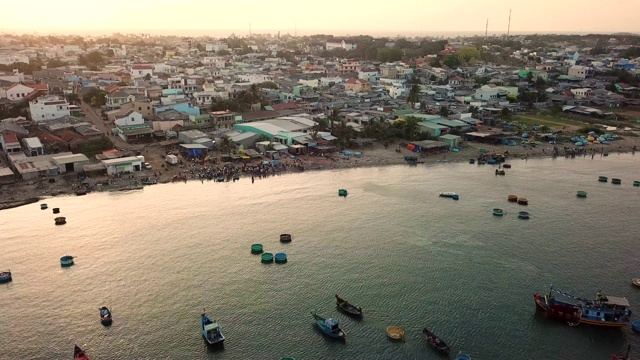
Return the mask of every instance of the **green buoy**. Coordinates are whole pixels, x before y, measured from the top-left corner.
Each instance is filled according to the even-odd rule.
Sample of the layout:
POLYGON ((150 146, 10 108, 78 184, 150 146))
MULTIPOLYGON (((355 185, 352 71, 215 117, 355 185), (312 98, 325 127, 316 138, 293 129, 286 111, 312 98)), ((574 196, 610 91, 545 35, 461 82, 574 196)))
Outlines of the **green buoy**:
POLYGON ((263 253, 261 257, 261 261, 264 263, 272 263, 274 258, 272 253, 263 253))
POLYGON ((251 253, 255 254, 259 254, 263 252, 263 245, 261 244, 255 244, 251 245, 251 253))

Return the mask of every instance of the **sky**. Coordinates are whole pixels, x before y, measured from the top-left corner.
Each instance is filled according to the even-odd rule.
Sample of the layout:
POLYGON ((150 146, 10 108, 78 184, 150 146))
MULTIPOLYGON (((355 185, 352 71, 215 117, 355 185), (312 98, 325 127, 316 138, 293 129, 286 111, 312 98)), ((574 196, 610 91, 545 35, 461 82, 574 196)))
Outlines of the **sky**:
POLYGON ((329 0, 308 1, 300 0, 88 0, 4 0, 0 6, 0 32, 49 34, 54 33, 84 33, 141 32, 182 35, 215 34, 226 36, 233 32, 239 36, 248 35, 250 27, 253 33, 277 32, 301 35, 320 33, 339 35, 379 34, 392 36, 396 34, 429 35, 435 33, 484 33, 487 19, 490 33, 507 33, 510 8, 512 10, 510 33, 604 33, 625 32, 640 33, 640 23, 633 18, 640 12, 640 0, 538 0, 534 1, 482 0, 329 0))

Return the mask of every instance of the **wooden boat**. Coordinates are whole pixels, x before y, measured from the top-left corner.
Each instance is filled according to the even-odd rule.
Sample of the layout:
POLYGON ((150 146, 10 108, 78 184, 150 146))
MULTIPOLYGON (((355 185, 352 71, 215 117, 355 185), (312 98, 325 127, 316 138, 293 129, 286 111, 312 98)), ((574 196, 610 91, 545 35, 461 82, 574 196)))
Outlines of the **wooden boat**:
POLYGON ((223 344, 225 338, 222 333, 220 325, 214 320, 210 318, 206 315, 206 309, 203 309, 203 312, 201 316, 201 328, 202 334, 206 341, 210 345, 223 344))
POLYGON ((4 283, 11 282, 12 280, 12 276, 11 272, 7 270, 8 271, 1 271, 0 274, 0 283, 4 283))
POLYGON ((604 296, 599 291, 594 300, 580 298, 558 290, 551 286, 549 292, 544 295, 534 293, 534 300, 537 310, 545 313, 546 317, 566 322, 571 326, 575 326, 582 324, 593 325, 607 327, 624 327, 630 324, 630 318, 631 314, 630 305, 627 299, 623 297, 604 296), (561 296, 563 300, 555 298, 555 295, 561 296))
POLYGON ((631 347, 629 344, 625 355, 613 354, 612 356, 612 360, 631 360, 630 356, 629 355, 631 347))
POLYGON ((502 216, 504 215, 504 211, 503 210, 498 208, 494 208, 493 211, 493 215, 498 216, 502 216))
MULTIPOLYGON (((635 278, 633 279, 632 280, 632 284, 636 286, 640 287, 640 280, 639 278, 635 278)), ((0 274, 1 276, 1 272, 0 274)))
POLYGON ((516 195, 508 195, 508 201, 511 202, 517 202, 518 198, 518 196, 516 195))
POLYGON ((388 326, 386 330, 387 335, 390 339, 395 340, 403 340, 405 335, 405 330, 402 328, 398 326, 388 326))
POLYGON ((75 344, 74 351, 74 360, 90 360, 83 350, 76 345, 75 344))
POLYGON ((79 196, 86 195, 87 193, 87 189, 84 187, 79 187, 76 191, 76 195, 79 196))
POLYGON ((506 172, 504 170, 500 170, 496 169, 495 172, 496 175, 506 175, 506 172))
POLYGON ((292 237, 291 234, 281 234, 280 237, 280 242, 290 242, 292 241, 292 237))
POLYGON ((339 326, 339 321, 335 318, 324 318, 320 316, 313 312, 312 311, 312 316, 313 316, 317 326, 321 329, 324 334, 333 338, 346 339, 346 334, 339 326))
POLYGON ((455 360, 471 360, 471 357, 469 355, 465 354, 464 354, 460 352, 455 358, 455 360))
POLYGON ((112 316, 110 310, 106 307, 102 306, 99 310, 100 310, 100 316, 102 325, 106 326, 110 326, 112 323, 112 316))
POLYGON ((518 204, 523 205, 528 205, 528 199, 524 198, 518 198, 517 201, 518 204))
POLYGON ((338 295, 336 293, 335 297, 337 306, 346 313, 353 316, 362 316, 362 311, 361 307, 357 307, 351 304, 346 300, 342 298, 338 295))
POLYGON ((511 165, 509 164, 503 164, 502 166, 505 168, 511 168, 511 165))
POLYGON ((438 350, 446 354, 450 353, 450 347, 441 339, 433 333, 426 328, 424 328, 423 333, 428 344, 438 350))

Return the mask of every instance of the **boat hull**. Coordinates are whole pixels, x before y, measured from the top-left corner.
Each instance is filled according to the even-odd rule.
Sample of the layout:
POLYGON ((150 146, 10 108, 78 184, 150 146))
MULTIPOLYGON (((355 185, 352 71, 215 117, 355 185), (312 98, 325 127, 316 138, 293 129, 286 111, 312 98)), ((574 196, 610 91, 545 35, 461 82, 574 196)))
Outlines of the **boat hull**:
POLYGON ((593 320, 582 315, 582 311, 579 306, 565 303, 561 303, 553 305, 549 305, 547 300, 544 295, 537 294, 534 294, 534 299, 537 311, 544 312, 546 317, 552 319, 566 322, 573 326, 580 324, 614 328, 621 328, 627 326, 629 322, 593 320))

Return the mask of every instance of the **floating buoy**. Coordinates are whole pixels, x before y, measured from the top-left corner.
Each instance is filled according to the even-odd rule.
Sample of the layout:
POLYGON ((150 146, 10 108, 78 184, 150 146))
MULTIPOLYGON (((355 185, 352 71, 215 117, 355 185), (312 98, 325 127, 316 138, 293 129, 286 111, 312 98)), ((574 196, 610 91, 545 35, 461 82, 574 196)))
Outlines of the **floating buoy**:
POLYGON ((291 234, 281 234, 280 237, 280 241, 283 242, 291 242, 292 240, 291 234))
POLYGON ((48 208, 48 205, 45 203, 44 203, 40 206, 42 211, 43 210, 44 210, 48 208))
POLYGON ((275 256, 275 262, 278 263, 286 263, 287 261, 287 255, 284 253, 276 253, 275 256))
POLYGON ((578 191, 577 193, 577 197, 584 198, 588 197, 587 196, 587 192, 583 191, 578 191))
POLYGON ((523 205, 528 205, 528 200, 525 198, 518 198, 517 201, 518 204, 523 205))
POLYGON ((57 217, 53 220, 55 221, 55 225, 62 225, 66 224, 66 218, 64 217, 57 217))
POLYGON ((348 193, 346 189, 339 189, 338 193, 340 195, 338 196, 346 197, 348 193))
POLYGON ((518 196, 516 195, 508 195, 508 201, 511 202, 517 202, 518 198, 518 196))
POLYGON ((261 256, 261 261, 264 263, 269 263, 273 262, 273 254, 271 253, 263 253, 261 256))
POLYGON ((503 210, 498 208, 494 208, 493 211, 493 215, 498 216, 502 216, 504 215, 504 211, 503 210))
POLYGON ((613 184, 620 185, 621 183, 621 179, 616 178, 612 178, 611 183, 613 184))
POLYGON ((518 217, 521 219, 529 219, 529 213, 524 211, 520 211, 522 212, 519 212, 518 217))
POLYGON ((74 257, 72 256, 67 255, 60 258, 60 262, 62 267, 70 267, 70 266, 74 265, 74 257))
POLYGON ((255 244, 251 245, 251 253, 255 254, 259 254, 263 252, 263 245, 261 244, 255 244))
POLYGON ((53 208, 52 210, 54 214, 56 214, 60 213, 60 209, 58 208, 53 208))

